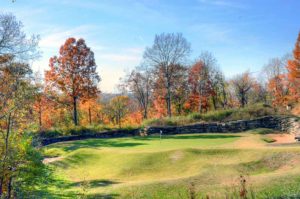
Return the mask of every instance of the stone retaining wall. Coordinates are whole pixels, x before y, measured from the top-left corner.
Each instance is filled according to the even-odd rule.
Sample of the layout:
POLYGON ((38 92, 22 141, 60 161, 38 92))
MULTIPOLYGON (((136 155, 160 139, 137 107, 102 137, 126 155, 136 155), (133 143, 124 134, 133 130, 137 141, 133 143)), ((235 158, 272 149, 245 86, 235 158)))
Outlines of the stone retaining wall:
POLYGON ((180 126, 154 127, 147 127, 143 129, 125 130, 120 130, 103 132, 95 134, 90 134, 74 136, 68 136, 53 138, 42 139, 41 142, 42 145, 47 145, 59 142, 79 140, 94 138, 114 138, 127 137, 138 136, 142 133, 148 135, 159 134, 161 130, 164 135, 182 134, 205 133, 219 133, 240 132, 252 129, 259 128, 268 128, 280 131, 285 131, 293 133, 294 129, 293 127, 295 122, 296 122, 295 118, 289 117, 278 117, 268 116, 260 118, 251 120, 243 120, 227 122, 222 123, 218 122, 214 123, 199 123, 190 125, 180 126))
POLYGON ((72 136, 66 136, 54 138, 46 138, 41 140, 41 143, 43 146, 59 142, 71 141, 88 139, 95 138, 115 138, 128 137, 139 136, 140 134, 140 129, 134 129, 132 130, 119 130, 103 132, 95 134, 91 134, 72 136))
POLYGON ((269 116, 250 120, 244 120, 225 122, 205 123, 201 123, 189 125, 181 126, 154 127, 148 127, 143 130, 148 135, 160 133, 161 130, 163 134, 181 134, 204 133, 219 133, 236 132, 240 132, 252 129, 259 128, 268 128, 280 131, 289 131, 289 127, 291 126, 292 118, 288 117, 277 117, 269 116))

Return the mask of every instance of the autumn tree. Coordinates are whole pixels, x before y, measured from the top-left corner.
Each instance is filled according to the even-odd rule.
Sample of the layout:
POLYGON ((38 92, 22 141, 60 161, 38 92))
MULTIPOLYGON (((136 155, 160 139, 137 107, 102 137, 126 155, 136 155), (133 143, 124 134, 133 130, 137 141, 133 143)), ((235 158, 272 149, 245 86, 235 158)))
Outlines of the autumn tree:
POLYGON ((33 94, 33 90, 26 76, 31 72, 31 71, 28 65, 20 63, 9 62, 4 64, 0 67, 0 72, 1 86, 0 91, 1 95, 0 118, 0 132, 2 140, 0 141, 1 145, 0 177, 0 196, 5 192, 6 198, 11 198, 12 191, 13 178, 15 172, 18 168, 21 163, 17 158, 16 154, 20 152, 13 139, 20 138, 23 128, 24 123, 25 115, 29 118, 29 109, 33 94))
POLYGON ((68 101, 69 105, 73 107, 73 120, 75 125, 78 125, 78 114, 77 105, 79 100, 88 97, 96 96, 99 91, 97 85, 100 80, 100 78, 96 71, 97 66, 95 62, 94 55, 93 51, 88 47, 83 39, 69 38, 61 47, 59 52, 59 56, 55 56, 51 58, 49 63, 50 69, 45 72, 45 77, 46 85, 48 89, 53 91, 62 93, 68 97, 68 101))
POLYGON ((150 100, 153 84, 150 71, 145 67, 141 66, 142 67, 136 67, 136 69, 131 71, 131 73, 126 77, 125 84, 130 93, 132 93, 137 101, 138 101, 139 106, 142 111, 143 115, 143 118, 146 119, 148 118, 148 111, 150 103, 150 100))
POLYGON ((37 45, 38 40, 36 36, 31 37, 27 37, 22 28, 22 23, 16 20, 14 16, 10 14, 1 14, 0 17, 0 101, 0 198, 17 198, 17 192, 23 189, 22 183, 30 187, 37 182, 38 175, 32 176, 29 183, 28 178, 32 171, 37 168, 35 163, 42 165, 41 159, 35 159, 35 155, 36 150, 32 148, 30 140, 26 140, 24 131, 29 127, 33 120, 31 110, 35 89, 32 84, 31 71, 28 62, 38 56, 37 45))
POLYGON ((213 91, 212 96, 211 94, 213 106, 215 110, 219 108, 220 105, 223 109, 227 107, 228 103, 227 94, 227 85, 224 74, 219 70, 216 68, 214 69, 213 67, 211 74, 211 86, 213 91))
POLYGON ((183 64, 190 52, 190 45, 184 37, 179 33, 176 34, 172 33, 164 33, 155 36, 154 42, 152 46, 145 49, 144 56, 143 56, 146 62, 153 68, 154 74, 158 75, 160 73, 160 77, 163 78, 162 85, 165 90, 165 99, 167 108, 167 114, 170 118, 172 114, 171 101, 172 103, 172 91, 174 84, 175 78, 178 72, 178 66, 183 64))
POLYGON ((195 105, 197 104, 197 108, 198 107, 196 111, 201 112, 202 114, 203 108, 207 110, 208 104, 208 97, 213 94, 211 93, 213 92, 209 75, 209 67, 206 65, 200 60, 199 60, 192 66, 189 72, 189 81, 191 93, 190 96, 190 102, 188 103, 195 105))
POLYGON ((267 78, 267 88, 271 96, 272 104, 275 106, 281 106, 286 105, 288 96, 288 81, 286 73, 287 73, 286 65, 287 61, 288 55, 281 58, 276 58, 270 59, 268 63, 263 67, 263 71, 267 78))
POLYGON ((290 96, 293 102, 294 101, 299 101, 300 97, 300 31, 298 35, 298 36, 293 53, 293 58, 289 60, 287 64, 288 74, 288 79, 290 84, 289 86, 290 96))
POLYGON ((102 106, 99 101, 99 98, 89 98, 87 99, 82 101, 79 106, 81 111, 80 113, 81 117, 82 125, 91 125, 94 123, 101 123, 101 117, 100 115, 102 110, 102 106))
POLYGON ((234 91, 237 98, 241 106, 244 107, 248 102, 250 90, 251 90, 253 85, 255 84, 255 80, 252 77, 249 72, 247 72, 237 75, 231 80, 234 91))
POLYGON ((118 95, 110 100, 108 104, 107 104, 105 108, 105 112, 112 121, 112 122, 116 124, 121 128, 124 117, 128 114, 129 110, 129 106, 130 100, 128 96, 120 95, 118 95))
POLYGON ((176 111, 176 114, 179 115, 183 114, 183 111, 187 111, 185 109, 185 104, 188 99, 189 95, 188 73, 188 68, 184 66, 178 65, 176 79, 175 77, 176 81, 174 81, 173 85, 173 89, 172 91, 173 95, 172 102, 174 105, 174 111, 176 111))

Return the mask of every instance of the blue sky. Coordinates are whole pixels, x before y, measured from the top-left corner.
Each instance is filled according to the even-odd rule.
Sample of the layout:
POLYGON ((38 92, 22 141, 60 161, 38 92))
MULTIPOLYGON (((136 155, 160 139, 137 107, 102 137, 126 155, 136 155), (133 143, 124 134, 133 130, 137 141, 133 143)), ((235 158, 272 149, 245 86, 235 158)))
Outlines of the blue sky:
POLYGON ((99 88, 105 92, 116 92, 116 85, 121 77, 141 61, 144 48, 151 45, 155 35, 164 32, 182 32, 192 46, 191 60, 195 59, 203 51, 210 51, 215 55, 221 68, 227 77, 248 70, 258 73, 269 58, 280 56, 292 51, 300 28, 300 0, 294 0, 156 0, 18 0, 13 4, 9 0, 0 0, 0 11, 13 13, 24 24, 25 30, 28 34, 39 34, 41 38, 40 48, 43 53, 41 58, 33 63, 34 70, 43 72, 48 66, 48 61, 51 56, 58 54, 59 48, 68 37, 84 38, 95 53, 96 61, 102 81, 99 88))

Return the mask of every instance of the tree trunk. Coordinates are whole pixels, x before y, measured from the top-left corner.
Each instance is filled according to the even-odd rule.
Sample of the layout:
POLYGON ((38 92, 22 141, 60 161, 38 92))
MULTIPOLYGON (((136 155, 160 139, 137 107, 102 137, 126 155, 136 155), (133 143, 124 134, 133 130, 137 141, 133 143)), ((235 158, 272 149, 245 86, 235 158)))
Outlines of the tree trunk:
POLYGON ((223 108, 227 107, 227 97, 224 85, 222 88, 223 98, 223 108))
POLYGON ((199 100, 199 105, 198 110, 199 108, 199 113, 202 113, 202 97, 200 95, 199 100))
POLYGON ((41 131, 42 127, 42 111, 40 106, 39 111, 39 128, 41 131))
POLYGON ((90 106, 88 110, 89 114, 89 123, 91 126, 92 122, 91 113, 91 108, 90 106))
POLYGON ((246 95, 242 94, 241 99, 241 104, 243 108, 245 105, 245 100, 246 102, 245 96, 246 95))
POLYGON ((1 177, 0 180, 0 199, 3 193, 3 177, 1 177))
POLYGON ((121 128, 121 114, 119 113, 117 117, 119 128, 121 128))
POLYGON ((75 126, 79 125, 78 124, 78 120, 77 109, 77 98, 75 95, 73 98, 73 118, 75 126))
POLYGON ((0 182, 0 196, 4 195, 3 194, 3 187, 5 178, 6 162, 7 156, 8 158, 9 144, 10 129, 11 123, 11 113, 9 113, 7 121, 7 127, 6 131, 7 129, 5 140, 5 152, 2 165, 2 174, 3 172, 0 182))
POLYGON ((171 107, 171 94, 169 86, 167 89, 167 96, 166 100, 167 104, 167 111, 168 117, 171 117, 172 116, 171 107))
POLYGON ((7 186, 7 199, 11 199, 12 197, 11 198, 12 186, 12 177, 9 177, 9 180, 7 186))
POLYGON ((148 115, 147 117, 148 113, 147 108, 144 108, 144 112, 143 117, 145 119, 147 119, 148 115))
POLYGON ((217 101, 215 96, 212 96, 212 98, 214 109, 215 111, 217 108, 216 101, 217 101))

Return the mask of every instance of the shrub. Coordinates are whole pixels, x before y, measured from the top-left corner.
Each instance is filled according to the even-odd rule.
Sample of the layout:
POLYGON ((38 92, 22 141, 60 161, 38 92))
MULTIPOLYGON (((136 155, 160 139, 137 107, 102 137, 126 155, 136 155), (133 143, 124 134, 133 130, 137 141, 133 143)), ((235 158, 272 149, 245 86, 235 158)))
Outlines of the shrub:
POLYGON ((255 133, 263 135, 268 134, 275 133, 273 129, 261 128, 258 129, 257 130, 256 128, 255 133))
POLYGON ((86 126, 88 127, 80 126, 76 126, 70 127, 60 128, 45 130, 35 133, 35 135, 37 135, 42 138, 52 138, 64 136, 79 135, 85 135, 90 134, 88 135, 100 133, 105 131, 120 130, 132 130, 137 128, 139 127, 133 126, 125 126, 122 128, 115 128, 107 126, 102 125, 98 125, 96 126, 86 126))
POLYGON ((263 137, 262 140, 267 143, 271 143, 276 142, 276 139, 271 138, 267 137, 263 137))
POLYGON ((63 136, 63 132, 57 129, 52 129, 54 130, 50 129, 52 130, 44 130, 39 132, 39 136, 45 138, 52 138, 56 137, 63 136))

